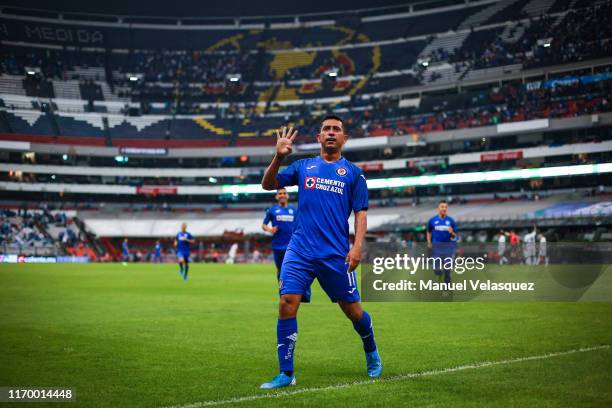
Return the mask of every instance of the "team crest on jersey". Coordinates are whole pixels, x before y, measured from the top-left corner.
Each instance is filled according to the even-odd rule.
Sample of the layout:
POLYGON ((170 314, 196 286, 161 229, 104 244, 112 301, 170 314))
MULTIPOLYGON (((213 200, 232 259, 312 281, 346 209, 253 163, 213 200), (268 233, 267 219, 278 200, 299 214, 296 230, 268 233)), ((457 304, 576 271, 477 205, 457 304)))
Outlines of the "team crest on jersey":
POLYGON ((347 172, 346 168, 341 167, 337 169, 336 168, 336 173, 340 176, 344 176, 348 173, 347 172))
POLYGON ((316 177, 306 177, 305 180, 305 188, 310 189, 312 189, 316 187, 316 177))

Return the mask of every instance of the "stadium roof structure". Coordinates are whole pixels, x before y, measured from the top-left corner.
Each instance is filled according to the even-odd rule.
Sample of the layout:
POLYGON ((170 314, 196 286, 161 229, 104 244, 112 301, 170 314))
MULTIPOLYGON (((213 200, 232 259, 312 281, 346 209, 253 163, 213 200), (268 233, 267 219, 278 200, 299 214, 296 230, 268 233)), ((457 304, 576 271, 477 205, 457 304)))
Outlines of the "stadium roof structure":
MULTIPOLYGON (((531 228, 536 221, 540 226, 552 227, 562 225, 592 225, 595 217, 600 224, 610 225, 612 218, 612 209, 611 202, 602 197, 579 197, 575 194, 554 194, 539 200, 511 200, 504 202, 488 202, 451 205, 452 216, 461 224, 461 230, 502 227, 531 228)), ((190 231, 196 236, 221 236, 226 231, 235 231, 240 230, 246 234, 261 234, 261 211, 192 213, 152 212, 122 212, 78 211, 77 214, 96 235, 104 237, 172 237, 176 233, 177 225, 181 222, 188 222, 190 231)), ((378 207, 368 210, 368 231, 382 231, 393 232, 406 231, 423 226, 436 211, 437 202, 432 200, 417 206, 378 207)), ((349 222, 350 233, 354 232, 354 219, 352 215, 349 222)))
MULTIPOLYGON (((169 18, 186 17, 208 18, 221 17, 261 17, 272 16, 323 15, 329 13, 335 14, 368 10, 395 9, 421 3, 425 7, 437 7, 441 2, 445 5, 451 4, 455 1, 449 0, 444 2, 428 0, 379 0, 375 2, 368 0, 337 0, 333 2, 318 0, 312 0, 307 2, 278 0, 269 0, 257 2, 246 2, 238 0, 225 0, 205 1, 187 0, 170 2, 159 0, 152 0, 147 2, 145 8, 141 2, 128 2, 117 0, 111 0, 103 2, 86 2, 73 0, 58 2, 51 2, 40 0, 33 0, 27 2, 27 8, 56 13, 71 13, 126 16, 161 17, 169 18)), ((20 1, 5 0, 2 6, 24 8, 24 3, 20 1)))

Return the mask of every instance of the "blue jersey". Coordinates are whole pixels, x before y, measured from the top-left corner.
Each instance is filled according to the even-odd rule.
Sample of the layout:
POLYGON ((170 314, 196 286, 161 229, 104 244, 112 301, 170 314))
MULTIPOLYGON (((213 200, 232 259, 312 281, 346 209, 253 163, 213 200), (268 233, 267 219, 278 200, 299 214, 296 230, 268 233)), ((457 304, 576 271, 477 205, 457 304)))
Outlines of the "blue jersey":
POLYGON ((428 220, 428 230, 432 236, 432 244, 443 244, 442 245, 434 246, 434 250, 441 251, 454 251, 456 241, 451 237, 450 228, 452 227, 454 233, 457 234, 457 227, 454 219, 448 216, 442 218, 437 215, 428 220))
POLYGON ((278 174, 277 179, 280 187, 298 185, 298 203, 299 213, 289 245, 288 249, 312 258, 326 258, 334 256, 345 257, 349 250, 349 228, 348 219, 352 211, 356 212, 368 209, 368 193, 366 180, 360 168, 343 158, 331 163, 326 163, 320 156, 296 161, 278 174))
POLYGON ((182 239, 187 239, 192 240, 193 236, 188 232, 184 232, 180 231, 176 236, 177 246, 177 252, 179 252, 185 254, 189 254, 190 250, 190 243, 187 241, 182 239))
POLYGON ((124 255, 128 255, 129 253, 128 243, 124 241, 122 244, 122 250, 124 255))
POLYGON ((157 256, 161 256, 161 244, 157 243, 156 242, 155 249, 155 255, 157 256))
POLYGON ((272 249, 277 250, 283 250, 287 248, 293 231, 294 223, 297 214, 297 210, 293 206, 282 207, 279 205, 275 205, 266 211, 265 217, 262 224, 266 225, 271 222, 273 226, 278 228, 277 232, 273 235, 272 242, 272 249))

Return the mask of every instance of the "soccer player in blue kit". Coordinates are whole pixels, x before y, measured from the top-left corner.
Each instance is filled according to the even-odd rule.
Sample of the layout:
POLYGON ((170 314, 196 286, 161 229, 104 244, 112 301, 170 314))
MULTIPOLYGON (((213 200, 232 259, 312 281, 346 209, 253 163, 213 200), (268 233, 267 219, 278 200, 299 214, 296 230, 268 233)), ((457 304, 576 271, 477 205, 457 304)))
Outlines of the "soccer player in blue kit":
POLYGON ((161 261, 161 244, 159 240, 156 240, 154 248, 153 262, 156 263, 160 263, 161 261))
POLYGON ((185 282, 187 280, 188 276, 190 257, 190 246, 196 242, 193 237, 187 230, 187 223, 182 223, 181 227, 181 231, 177 234, 174 243, 175 248, 176 246, 176 253, 180 268, 179 272, 185 282))
POLYGON ((382 374, 382 366, 375 342, 371 319, 368 313, 362 309, 354 271, 359 264, 367 226, 368 191, 365 177, 359 168, 341 156, 342 148, 348 138, 342 120, 335 116, 328 116, 323 119, 317 140, 321 145, 320 156, 298 160, 279 173, 280 164, 292 151, 297 130, 283 128, 277 134, 276 154, 267 168, 262 180, 262 187, 267 190, 273 190, 283 186, 297 185, 299 215, 281 269, 279 285, 280 296, 277 329, 277 354, 281 372, 270 381, 261 385, 263 389, 285 387, 296 383, 293 362, 298 331, 296 318, 299 306, 315 278, 332 301, 338 304, 362 339, 366 358, 367 374, 373 378, 382 374), (355 239, 353 247, 349 250, 349 230, 348 219, 352 211, 355 215, 355 239))
POLYGON ((128 238, 124 238, 123 242, 122 243, 122 260, 124 264, 129 261, 129 251, 128 238))
POLYGON ((289 196, 285 188, 279 188, 275 196, 278 204, 273 206, 267 210, 262 225, 262 229, 267 232, 273 234, 272 243, 272 247, 275 263, 277 270, 277 280, 280 279, 280 269, 293 231, 294 223, 297 213, 297 208, 288 205, 289 196), (272 223, 271 227, 267 224, 272 223))
POLYGON ((456 236, 457 227, 454 219, 447 215, 448 205, 445 200, 441 200, 438 205, 438 214, 430 219, 428 223, 427 236, 428 247, 432 250, 432 257, 435 258, 434 265, 441 265, 441 268, 435 268, 436 275, 441 277, 444 272, 444 283, 451 283, 451 270, 444 267, 446 260, 454 257, 456 246, 456 236))

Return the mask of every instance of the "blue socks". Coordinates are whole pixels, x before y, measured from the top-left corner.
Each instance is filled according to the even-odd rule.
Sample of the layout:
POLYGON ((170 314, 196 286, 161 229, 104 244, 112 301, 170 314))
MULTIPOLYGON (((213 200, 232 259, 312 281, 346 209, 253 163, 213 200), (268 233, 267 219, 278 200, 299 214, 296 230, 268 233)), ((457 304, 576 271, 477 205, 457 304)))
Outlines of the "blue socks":
POLYGON ((361 320, 357 322, 353 322, 353 326, 355 330, 360 336, 363 342, 364 350, 367 353, 372 352, 376 350, 376 344, 374 339, 374 335, 373 331, 371 318, 369 314, 364 310, 361 320))
POLYGON ((180 275, 182 276, 184 280, 188 280, 187 279, 189 268, 189 264, 187 263, 179 263, 180 270, 179 271, 180 275))
POLYGON ((277 328, 277 351, 280 369, 280 371, 290 376, 293 375, 294 367, 294 362, 293 364, 295 347, 297 339, 297 320, 294 316, 294 318, 283 320, 278 319, 277 328))
MULTIPOLYGON (((280 372, 282 372, 289 376, 293 376, 294 366, 294 357, 295 347, 298 335, 297 318, 283 320, 279 319, 277 323, 277 352, 279 363, 280 372)), ((376 351, 376 345, 372 325, 371 316, 364 310, 361 320, 353 323, 353 326, 362 339, 365 353, 376 351)))

